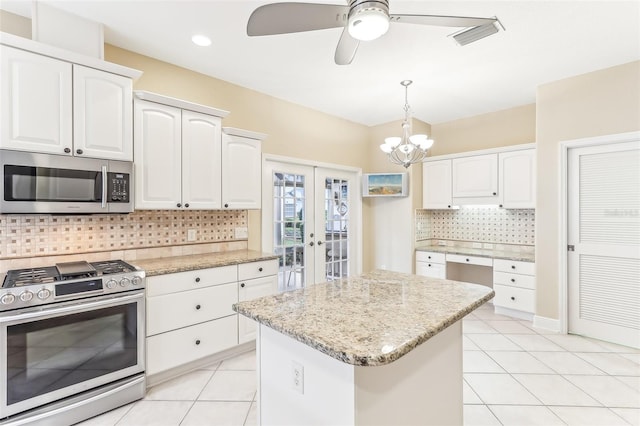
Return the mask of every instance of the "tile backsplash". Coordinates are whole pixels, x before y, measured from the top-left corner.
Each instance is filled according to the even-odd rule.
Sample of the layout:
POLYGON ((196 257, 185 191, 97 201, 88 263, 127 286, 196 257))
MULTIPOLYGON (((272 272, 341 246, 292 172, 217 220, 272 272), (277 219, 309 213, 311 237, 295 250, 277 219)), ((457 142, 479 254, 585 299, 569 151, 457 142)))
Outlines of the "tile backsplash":
POLYGON ((502 244, 535 245, 535 209, 502 209, 494 207, 463 207, 455 210, 417 210, 415 215, 416 225, 416 241, 432 239, 480 242, 502 244))
POLYGON ((223 243, 241 240, 235 238, 235 227, 248 227, 246 210, 220 211, 197 210, 185 211, 139 211, 123 215, 0 215, 0 259, 6 259, 126 250, 208 243, 223 243), (188 231, 193 228, 196 232, 196 241, 188 241, 188 231))

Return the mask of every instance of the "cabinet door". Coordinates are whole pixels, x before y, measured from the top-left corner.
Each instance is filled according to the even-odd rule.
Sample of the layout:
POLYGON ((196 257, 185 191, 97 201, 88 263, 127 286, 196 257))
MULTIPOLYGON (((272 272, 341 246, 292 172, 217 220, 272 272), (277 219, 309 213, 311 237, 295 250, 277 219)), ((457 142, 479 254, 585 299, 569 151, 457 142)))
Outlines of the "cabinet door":
POLYGON ((446 268, 445 264, 435 263, 420 262, 416 262, 416 275, 437 278, 446 279, 446 268))
POLYGON ((191 111, 183 110, 182 117, 182 197, 183 205, 190 209, 221 209, 221 119, 216 117, 191 111))
POLYGON ((261 163, 261 141, 254 139, 224 134, 223 138, 222 153, 222 198, 224 207, 232 209, 261 209, 261 180, 262 176, 261 163))
POLYGON ((74 133, 74 154, 88 157, 130 161, 133 160, 132 109, 132 79, 83 66, 73 65, 74 133))
POLYGON ((497 154, 488 154, 452 159, 452 168, 453 198, 462 197, 488 197, 497 196, 498 192, 498 161, 497 154))
POLYGON ((427 162, 423 163, 423 209, 447 209, 452 208, 452 175, 451 160, 441 160, 437 161, 427 162))
POLYGON ((136 100, 135 105, 134 147, 135 155, 135 209, 176 209, 181 202, 181 109, 151 102, 136 100))
POLYGON ((6 46, 0 46, 0 90, 2 94, 0 102, 0 148, 47 153, 64 154, 66 147, 71 154, 72 142, 72 65, 69 63, 6 46))
POLYGON ((536 168, 536 156, 535 149, 527 149, 518 151, 502 153, 499 154, 500 176, 500 186, 499 191, 501 199, 501 206, 505 208, 535 208, 536 190, 536 180, 535 176, 536 168))
MULTIPOLYGON (((277 292, 277 275, 273 275, 256 279, 241 281, 239 285, 239 301, 243 301, 255 299, 260 297, 272 295, 277 292)), ((239 343, 243 343, 252 340, 256 339, 256 322, 242 315, 238 315, 238 337, 239 343)))

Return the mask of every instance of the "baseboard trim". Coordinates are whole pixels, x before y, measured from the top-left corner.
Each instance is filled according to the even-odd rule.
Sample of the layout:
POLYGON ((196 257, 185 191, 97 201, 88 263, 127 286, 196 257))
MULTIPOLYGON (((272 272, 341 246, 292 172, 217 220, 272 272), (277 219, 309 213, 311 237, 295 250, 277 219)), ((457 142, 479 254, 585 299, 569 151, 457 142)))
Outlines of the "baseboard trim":
POLYGON ((494 312, 499 315, 509 316, 528 321, 533 321, 534 315, 535 314, 516 310, 512 309, 494 305, 494 312))
POLYGON ((561 324, 559 319, 549 318, 535 315, 533 319, 533 326, 539 328, 557 332, 561 332, 561 324))

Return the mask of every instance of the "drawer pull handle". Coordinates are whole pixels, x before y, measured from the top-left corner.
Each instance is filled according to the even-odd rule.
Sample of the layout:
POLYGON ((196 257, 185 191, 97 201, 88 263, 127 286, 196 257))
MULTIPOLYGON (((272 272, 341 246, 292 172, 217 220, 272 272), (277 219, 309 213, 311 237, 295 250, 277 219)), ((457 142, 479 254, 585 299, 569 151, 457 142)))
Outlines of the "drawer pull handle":
POLYGON ((196 345, 200 345, 201 342, 198 338, 195 342, 196 345))
POLYGON ((198 282, 196 283, 200 282, 200 278, 198 276, 195 280, 195 282, 198 282))
POLYGON ((492 195, 494 195, 494 196, 498 194, 495 192, 493 192, 492 195))
POLYGON ((429 264, 428 263, 428 267, 431 267, 433 265, 429 264))
POLYGON ((195 306, 196 310, 200 310, 201 309, 201 305, 199 304, 195 306))
POLYGON ((511 266, 512 269, 516 269, 516 266, 515 265, 511 265, 511 266))
POLYGON ((511 278, 511 282, 514 283, 515 283, 515 278, 511 278))
POLYGON ((515 301, 515 296, 511 296, 511 300, 514 301, 515 301))
POLYGON ((244 288, 245 287, 245 283, 241 283, 241 287, 244 288))
POLYGON ((428 259, 431 259, 431 256, 428 256, 428 259))
POLYGON ((466 261, 469 262, 469 258, 466 258, 466 261))
POLYGON ((449 208, 451 208, 451 205, 446 206, 449 208))
POLYGON ((264 271, 263 270, 263 268, 261 267, 257 270, 260 272, 264 271))

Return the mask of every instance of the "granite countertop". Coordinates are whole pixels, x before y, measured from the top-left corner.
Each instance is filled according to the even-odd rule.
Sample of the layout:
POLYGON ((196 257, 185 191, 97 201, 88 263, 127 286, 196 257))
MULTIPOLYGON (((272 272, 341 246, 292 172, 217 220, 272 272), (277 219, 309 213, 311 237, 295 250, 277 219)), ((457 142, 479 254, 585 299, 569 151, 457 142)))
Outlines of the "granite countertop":
POLYGON ((316 285, 303 289, 234 304, 234 310, 267 326, 345 363, 361 366, 376 366, 391 363, 462 318, 492 298, 495 293, 491 288, 479 285, 380 270, 376 270, 362 275, 316 285))
POLYGON ((158 275, 218 267, 258 261, 277 259, 278 257, 271 253, 249 250, 236 250, 234 251, 220 252, 179 256, 157 258, 132 261, 128 262, 146 271, 146 277, 158 275))
POLYGON ((501 259, 517 261, 534 262, 535 260, 535 253, 520 251, 499 249, 477 248, 454 246, 440 246, 428 244, 423 245, 416 245, 416 251, 427 251, 441 253, 456 254, 501 259))

